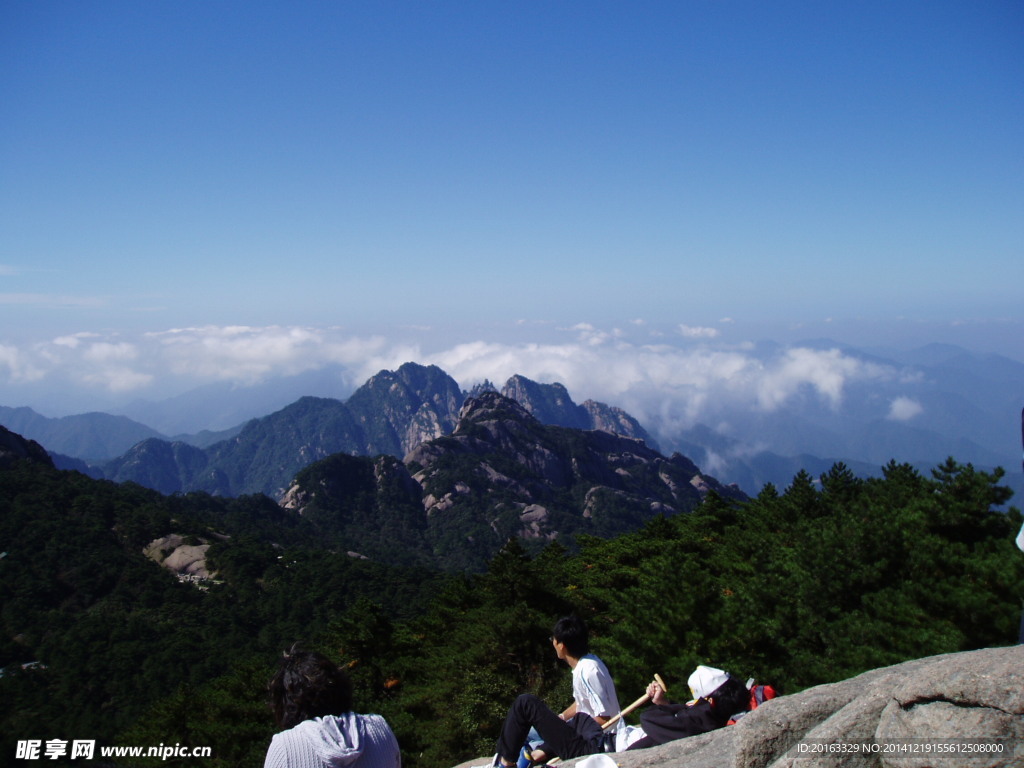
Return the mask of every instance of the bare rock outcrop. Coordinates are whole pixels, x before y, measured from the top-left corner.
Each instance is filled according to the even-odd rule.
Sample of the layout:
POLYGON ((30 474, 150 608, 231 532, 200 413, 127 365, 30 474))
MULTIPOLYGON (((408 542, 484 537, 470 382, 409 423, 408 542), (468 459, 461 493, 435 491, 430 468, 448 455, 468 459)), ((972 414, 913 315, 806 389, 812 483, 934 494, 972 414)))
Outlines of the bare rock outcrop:
MULTIPOLYGON (((842 682, 818 686, 767 702, 733 726, 652 748, 613 754, 619 768, 905 768, 1024 768, 1024 645, 933 656, 873 670, 842 682), (968 753, 950 751, 981 741, 990 745, 987 751, 968 753)), ((583 758, 563 762, 570 767, 583 758)))
POLYGON ((208 543, 188 544, 182 536, 177 534, 172 534, 152 541, 144 550, 145 555, 179 576, 179 578, 188 577, 195 579, 209 579, 211 575, 206 566, 206 553, 210 546, 208 543))

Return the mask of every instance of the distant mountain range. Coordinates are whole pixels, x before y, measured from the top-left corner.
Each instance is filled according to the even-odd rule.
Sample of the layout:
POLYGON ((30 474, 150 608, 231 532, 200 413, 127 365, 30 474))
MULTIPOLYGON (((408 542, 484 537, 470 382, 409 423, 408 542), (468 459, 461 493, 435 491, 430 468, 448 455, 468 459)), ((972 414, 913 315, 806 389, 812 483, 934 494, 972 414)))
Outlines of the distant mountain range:
MULTIPOLYGON (((202 436, 207 443, 191 438, 168 440, 149 429, 123 418, 94 413, 59 420, 31 419, 19 408, 21 433, 48 446, 60 468, 81 470, 95 477, 121 482, 132 481, 166 494, 199 490, 228 497, 260 492, 277 499, 283 495, 298 471, 320 459, 339 453, 364 456, 389 455, 400 459, 421 443, 450 433, 455 429, 460 409, 469 397, 495 388, 487 382, 466 394, 450 376, 437 367, 407 363, 395 371, 380 371, 344 402, 328 398, 304 397, 285 408, 225 433, 225 438, 209 444, 209 433, 202 436), (100 462, 89 458, 137 436, 142 438, 116 457, 100 462)), ((577 406, 561 384, 540 384, 514 375, 501 390, 548 424, 579 429, 602 429, 653 443, 650 437, 634 418, 617 408, 590 401, 577 406)))
POLYGON ((47 418, 26 407, 15 408, 0 406, 0 423, 12 431, 35 440, 54 452, 88 461, 99 461, 112 458, 123 453, 139 442, 152 438, 164 438, 159 432, 124 416, 116 416, 98 412, 55 418, 47 418))
MULTIPOLYGON (((680 430, 660 421, 645 424, 619 408, 591 401, 576 404, 562 384, 542 384, 514 375, 500 390, 546 424, 585 429, 602 429, 642 439, 654 449, 685 454, 709 473, 754 494, 769 482, 784 488, 801 468, 816 476, 840 460, 861 476, 875 474, 892 458, 928 470, 949 456, 988 469, 1001 465, 1009 470, 1004 483, 1024 494, 1024 479, 1015 460, 1020 448, 1017 420, 1024 397, 1024 365, 1004 357, 974 354, 957 347, 935 344, 905 353, 848 349, 829 340, 803 342, 804 348, 841 349, 843 355, 893 371, 892 377, 845 384, 841 407, 799 393, 774 411, 750 407, 704 414, 705 421, 680 430), (902 398, 924 416, 897 418, 891 405, 902 398)), ((404 456, 419 442, 450 433, 465 398, 496 387, 487 381, 466 392, 440 368, 409 363, 394 371, 380 371, 344 401, 329 397, 301 397, 281 409, 227 429, 169 437, 135 420, 98 412, 49 420, 27 408, 0 408, 0 423, 45 445, 61 466, 116 480, 132 480, 165 492, 203 490, 226 495, 260 492, 279 498, 300 468, 334 453, 404 456)), ((202 391, 173 401, 178 412, 212 413, 212 404, 231 400, 227 393, 202 391), (208 394, 211 406, 201 406, 208 394)), ((256 395, 245 389, 233 394, 239 414, 273 398, 265 387, 256 395)), ((171 424, 170 401, 148 411, 139 403, 135 412, 171 424)), ((314 391, 327 391, 338 377, 323 376, 307 384, 314 391)))

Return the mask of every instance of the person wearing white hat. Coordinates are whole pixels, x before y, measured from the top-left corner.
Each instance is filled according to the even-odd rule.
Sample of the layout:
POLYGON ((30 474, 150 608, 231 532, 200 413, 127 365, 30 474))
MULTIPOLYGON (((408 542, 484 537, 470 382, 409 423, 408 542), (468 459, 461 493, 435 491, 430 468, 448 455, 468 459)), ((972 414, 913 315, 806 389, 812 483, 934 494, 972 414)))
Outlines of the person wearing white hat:
POLYGON ((641 713, 641 722, 646 736, 630 746, 630 750, 655 746, 670 741, 711 731, 724 726, 732 716, 749 708, 749 693, 745 685, 721 669, 700 665, 689 677, 688 683, 694 699, 684 704, 668 702, 664 689, 656 682, 651 682, 647 692, 654 705, 641 713))

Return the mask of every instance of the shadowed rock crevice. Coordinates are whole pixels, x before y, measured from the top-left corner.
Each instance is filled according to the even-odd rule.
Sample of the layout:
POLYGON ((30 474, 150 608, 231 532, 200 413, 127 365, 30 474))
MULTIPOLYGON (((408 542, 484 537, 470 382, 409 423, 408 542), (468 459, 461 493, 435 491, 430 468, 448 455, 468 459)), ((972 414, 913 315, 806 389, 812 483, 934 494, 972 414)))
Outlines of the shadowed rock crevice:
POLYGON ((892 699, 902 711, 909 712, 917 708, 937 704, 942 704, 965 709, 987 709, 1004 714, 1009 715, 1017 714, 993 705, 975 701, 954 700, 942 697, 935 697, 931 698, 924 698, 907 702, 900 702, 895 699, 892 699))

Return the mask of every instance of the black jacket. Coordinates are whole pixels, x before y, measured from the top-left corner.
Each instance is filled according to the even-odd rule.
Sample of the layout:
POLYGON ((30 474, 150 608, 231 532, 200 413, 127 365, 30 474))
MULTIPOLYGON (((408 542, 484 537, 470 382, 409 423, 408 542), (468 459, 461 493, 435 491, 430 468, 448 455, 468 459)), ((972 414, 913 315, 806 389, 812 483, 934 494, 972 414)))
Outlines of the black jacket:
POLYGON ((651 747, 674 740, 704 733, 723 727, 728 720, 729 715, 721 716, 707 699, 701 699, 692 705, 678 704, 657 705, 642 711, 640 719, 646 737, 631 745, 630 749, 651 747))

